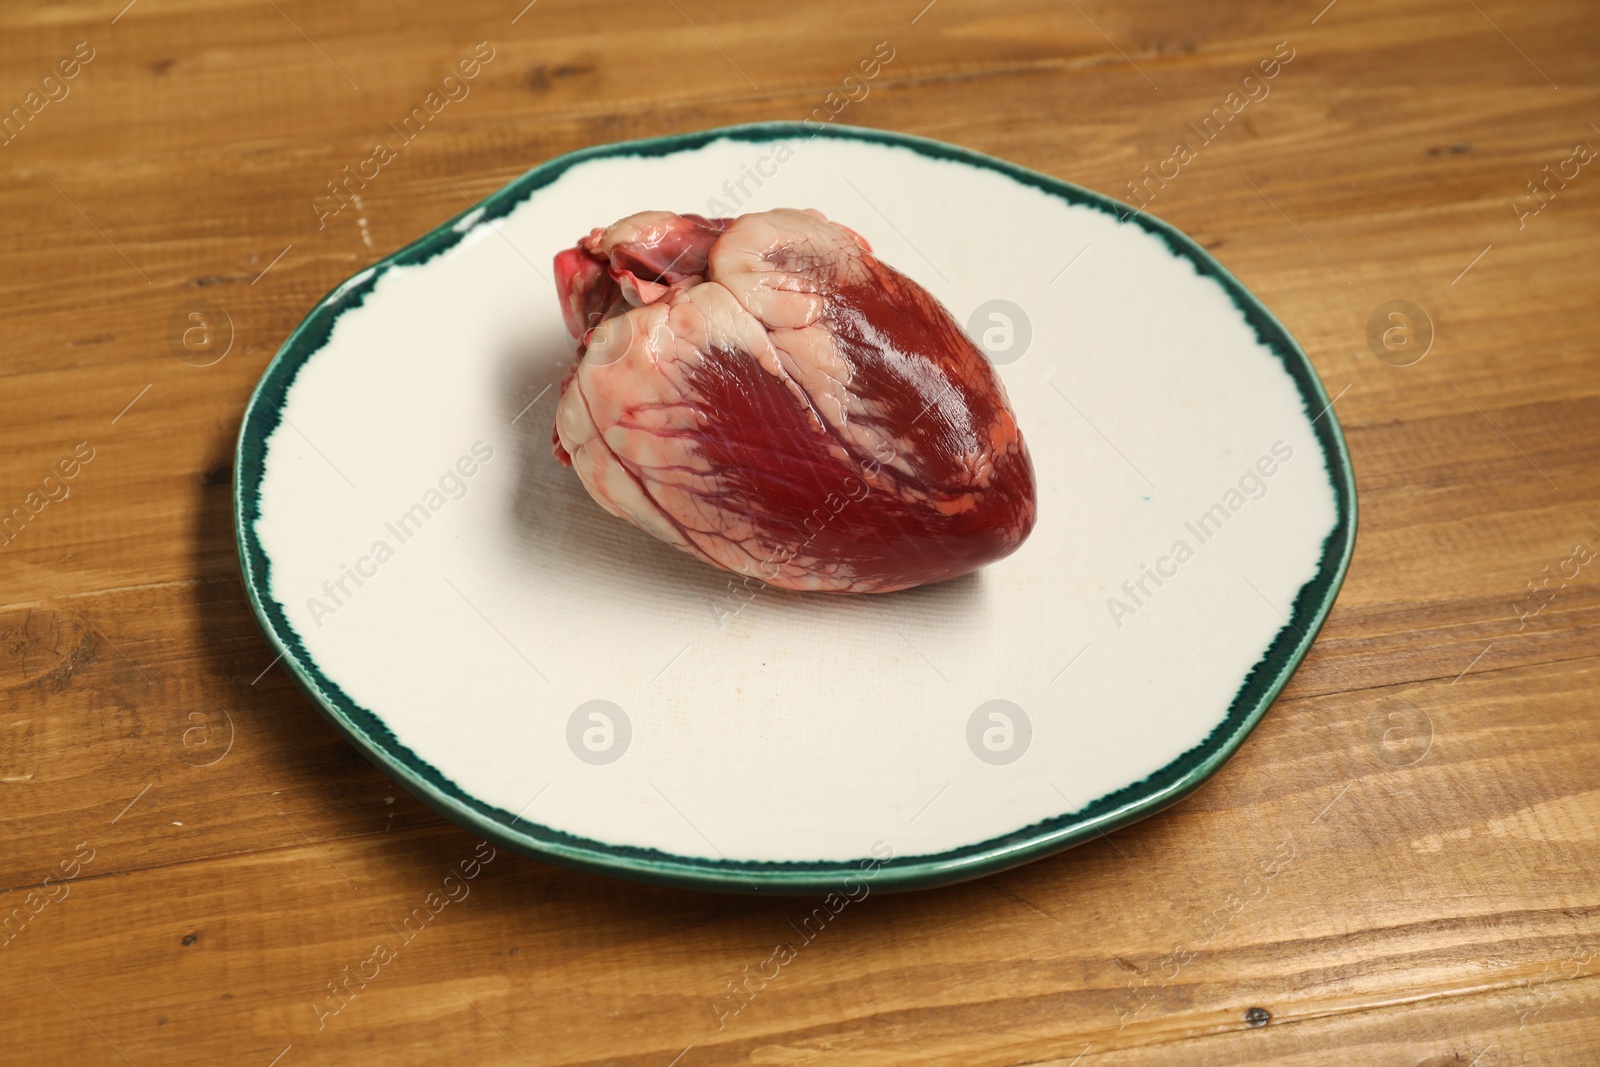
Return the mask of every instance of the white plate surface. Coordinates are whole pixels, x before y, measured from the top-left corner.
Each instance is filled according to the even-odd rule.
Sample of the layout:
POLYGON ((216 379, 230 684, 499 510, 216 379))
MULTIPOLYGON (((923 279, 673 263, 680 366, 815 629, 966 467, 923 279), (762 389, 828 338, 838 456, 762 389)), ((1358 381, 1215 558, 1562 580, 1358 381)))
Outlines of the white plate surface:
POLYGON ((463 218, 460 243, 420 265, 388 268, 291 381, 267 444, 254 532, 270 566, 268 590, 317 671, 464 794, 520 820, 600 844, 731 863, 853 861, 888 848, 899 858, 951 853, 1080 810, 1173 764, 1215 731, 1317 571, 1338 513, 1334 479, 1305 395, 1223 286, 1153 232, 986 168, 867 140, 794 137, 780 166, 772 143, 724 140, 669 154, 597 158, 576 164, 492 224, 463 218), (1038 527, 1018 553, 974 575, 933 587, 879 597, 802 595, 745 586, 605 514, 549 452, 557 384, 572 356, 550 277, 552 256, 590 228, 649 207, 704 212, 736 207, 723 185, 749 170, 773 171, 735 210, 810 206, 866 235, 880 256, 930 289, 962 322, 992 299, 1020 308, 1032 333, 1025 353, 998 367, 1037 468, 1038 527), (570 743, 573 712, 594 700, 616 706, 608 751, 604 721, 580 716, 590 734, 570 743), (1008 720, 972 717, 997 699, 1022 711, 1008 720))

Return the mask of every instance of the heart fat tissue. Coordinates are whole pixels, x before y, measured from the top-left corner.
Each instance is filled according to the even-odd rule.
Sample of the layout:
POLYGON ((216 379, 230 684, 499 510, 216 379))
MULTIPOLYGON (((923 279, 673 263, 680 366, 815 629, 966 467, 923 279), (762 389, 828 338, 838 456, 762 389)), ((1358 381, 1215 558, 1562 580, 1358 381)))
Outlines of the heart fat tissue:
POLYGON ((575 361, 561 385, 552 448, 606 511, 713 566, 792 591, 882 593, 948 580, 1008 556, 1026 540, 1036 519, 1036 479, 1021 433, 995 370, 943 306, 923 287, 878 259, 860 235, 812 210, 778 209, 729 219, 656 211, 635 214, 593 232, 554 258, 564 322, 579 343, 575 361))

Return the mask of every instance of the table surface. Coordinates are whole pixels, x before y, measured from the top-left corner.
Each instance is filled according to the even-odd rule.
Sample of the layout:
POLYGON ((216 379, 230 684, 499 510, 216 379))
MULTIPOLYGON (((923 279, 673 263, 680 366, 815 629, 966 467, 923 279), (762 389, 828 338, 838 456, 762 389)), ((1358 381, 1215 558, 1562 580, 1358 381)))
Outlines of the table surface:
POLYGON ((0 943, 1 1062, 90 1064, 942 1064, 1586 1064, 1600 1062, 1600 735, 1596 730, 1600 435, 1596 369, 1600 11, 1581 0, 1336 0, 1270 4, 940 1, 767 5, 718 0, 308 4, 305 0, 111 1, 0 7, 3 347, 0 384, 0 509, 27 508, 0 545, 0 943), (370 963, 374 947, 478 846, 358 757, 293 686, 259 633, 239 584, 229 505, 233 443, 249 391, 294 323, 334 284, 542 160, 595 143, 750 121, 826 115, 849 94, 837 120, 942 138, 1122 197, 1147 165, 1168 175, 1148 206, 1210 247, 1298 336, 1337 402, 1360 484, 1360 540, 1343 594, 1312 653, 1241 752, 1190 800, 1103 840, 1002 875, 931 892, 869 896, 729 1015, 727 983, 744 981, 815 901, 729 897, 610 881, 501 853, 392 960, 370 963), (337 216, 319 199, 481 42, 494 51, 463 99, 453 102, 337 216), (1217 106, 1239 115, 1185 163, 1167 162, 1217 106), (1390 300, 1412 301, 1412 330, 1369 339, 1369 319, 1390 300), (862 94, 844 79, 885 40, 895 55, 862 94), (1268 84, 1241 81, 1261 60, 1293 51, 1268 84), (216 334, 183 336, 197 307, 216 334))

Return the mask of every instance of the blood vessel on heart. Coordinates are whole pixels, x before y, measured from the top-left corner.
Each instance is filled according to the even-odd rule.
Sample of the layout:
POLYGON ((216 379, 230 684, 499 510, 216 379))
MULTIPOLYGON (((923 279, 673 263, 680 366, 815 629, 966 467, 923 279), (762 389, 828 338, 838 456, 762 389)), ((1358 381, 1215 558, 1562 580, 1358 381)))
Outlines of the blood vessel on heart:
POLYGON ((885 593, 954 578, 1007 556, 1022 544, 1036 521, 1034 470, 1006 394, 991 365, 943 306, 919 284, 879 260, 861 236, 815 211, 780 209, 723 220, 659 211, 638 213, 592 232, 554 259, 565 324, 580 344, 557 406, 552 448, 604 509, 708 564, 794 591, 885 593))

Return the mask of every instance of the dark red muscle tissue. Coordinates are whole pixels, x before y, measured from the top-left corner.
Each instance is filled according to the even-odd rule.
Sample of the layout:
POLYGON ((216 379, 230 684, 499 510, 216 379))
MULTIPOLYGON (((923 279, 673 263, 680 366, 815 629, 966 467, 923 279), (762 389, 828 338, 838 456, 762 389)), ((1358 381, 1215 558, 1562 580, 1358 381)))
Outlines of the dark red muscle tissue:
POLYGON ((581 343, 557 408, 553 448, 604 509, 709 564, 790 590, 884 593, 956 577, 1013 553, 1034 527, 1036 506, 1033 468, 1007 398, 991 366, 943 306, 921 286, 874 257, 865 239, 815 212, 780 209, 726 220, 648 211, 596 230, 554 259, 566 326, 581 343))

